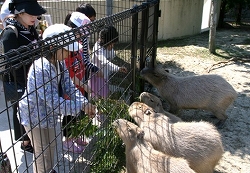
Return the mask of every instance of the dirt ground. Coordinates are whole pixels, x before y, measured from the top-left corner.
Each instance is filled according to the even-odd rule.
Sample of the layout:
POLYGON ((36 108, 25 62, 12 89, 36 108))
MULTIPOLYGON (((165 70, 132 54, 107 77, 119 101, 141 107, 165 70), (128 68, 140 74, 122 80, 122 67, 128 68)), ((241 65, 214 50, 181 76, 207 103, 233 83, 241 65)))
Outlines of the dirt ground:
MULTIPOLYGON (((209 54, 208 46, 209 32, 186 38, 166 41, 163 43, 159 43, 159 47, 157 51, 157 64, 172 70, 170 72, 178 76, 183 76, 205 74, 217 74, 223 76, 235 89, 238 93, 238 97, 228 109, 227 112, 228 118, 223 129, 219 129, 222 139, 225 151, 221 160, 215 169, 215 173, 250 173, 250 93, 250 29, 247 27, 232 27, 222 30, 217 30, 216 35, 216 55, 209 54), (226 61, 231 58, 240 58, 240 59, 226 63, 220 63, 218 62, 226 61), (245 62, 239 61, 244 58, 245 62)), ((219 120, 211 118, 211 113, 206 111, 198 110, 184 110, 178 115, 185 121, 196 121, 203 120, 215 123, 219 120)), ((165 103, 165 109, 169 109, 167 103, 165 103)))

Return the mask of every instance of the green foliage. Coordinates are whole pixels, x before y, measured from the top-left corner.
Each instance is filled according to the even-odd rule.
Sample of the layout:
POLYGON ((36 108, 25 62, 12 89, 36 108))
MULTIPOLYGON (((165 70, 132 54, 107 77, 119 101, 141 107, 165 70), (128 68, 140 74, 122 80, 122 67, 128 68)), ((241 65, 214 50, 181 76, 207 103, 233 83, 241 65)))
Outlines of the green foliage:
POLYGON ((91 168, 91 172, 98 173, 115 173, 120 172, 124 169, 125 165, 125 147, 122 141, 116 133, 112 128, 112 123, 115 119, 119 118, 123 118, 129 120, 130 118, 128 112, 128 105, 122 100, 100 99, 93 102, 97 107, 99 114, 103 115, 107 118, 99 128, 97 125, 93 125, 92 121, 86 116, 82 117, 80 120, 73 124, 71 124, 72 132, 72 136, 77 136, 82 135, 91 136, 97 140, 94 142, 92 151, 91 155, 95 156, 93 157, 91 168))
POLYGON ((70 123, 71 133, 70 137, 78 137, 82 135, 84 135, 88 137, 94 134, 98 129, 99 128, 95 125, 92 125, 92 120, 87 117, 89 116, 82 116, 84 117, 80 117, 78 121, 74 123, 70 123))
POLYGON ((96 136, 97 138, 97 142, 95 143, 93 153, 95 154, 95 158, 92 163, 91 168, 91 172, 99 173, 103 173, 107 172, 110 173, 114 173, 121 172, 123 169, 125 165, 125 148, 122 141, 116 133, 112 128, 112 123, 115 119, 120 118, 129 119, 128 109, 128 105, 123 101, 119 100, 103 99, 101 99, 94 103, 97 105, 98 109, 101 113, 101 114, 105 115, 109 118, 108 119, 106 123, 104 123, 103 127, 99 129, 96 136))
POLYGON ((102 99, 100 99, 94 102, 95 106, 96 105, 99 112, 100 113, 104 115, 108 116, 109 120, 113 121, 114 120, 118 117, 118 118, 122 115, 126 116, 124 117, 129 117, 128 112, 128 105, 122 100, 103 99, 102 99))
POLYGON ((100 131, 102 132, 98 134, 99 137, 94 150, 95 154, 95 158, 93 161, 93 165, 91 165, 91 172, 100 173, 106 173, 104 172, 113 173, 117 173, 122 171, 125 165, 125 148, 122 141, 116 134, 113 129, 109 129, 108 131, 100 131))

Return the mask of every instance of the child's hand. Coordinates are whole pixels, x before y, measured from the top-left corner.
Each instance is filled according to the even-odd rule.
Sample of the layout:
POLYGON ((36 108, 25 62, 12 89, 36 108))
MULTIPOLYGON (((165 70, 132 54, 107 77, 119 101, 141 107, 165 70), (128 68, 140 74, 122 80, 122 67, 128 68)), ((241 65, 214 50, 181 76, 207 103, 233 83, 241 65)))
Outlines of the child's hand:
POLYGON ((85 113, 88 114, 89 118, 94 118, 97 112, 97 110, 96 106, 91 104, 92 103, 86 103, 88 104, 84 103, 83 106, 83 108, 82 108, 85 113))
POLYGON ((127 68, 125 67, 120 67, 119 70, 119 72, 126 73, 127 73, 127 68))

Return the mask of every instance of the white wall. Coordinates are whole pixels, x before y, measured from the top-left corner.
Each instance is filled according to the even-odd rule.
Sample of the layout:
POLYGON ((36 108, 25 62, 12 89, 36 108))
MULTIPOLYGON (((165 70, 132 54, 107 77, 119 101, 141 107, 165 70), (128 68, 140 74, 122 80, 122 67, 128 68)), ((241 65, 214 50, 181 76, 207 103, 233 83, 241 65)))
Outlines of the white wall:
MULTIPOLYGON (((210 15, 211 7, 211 0, 204 0, 203 11, 202 19, 201 32, 209 30, 210 15)), ((218 5, 217 7, 216 16, 216 20, 218 24, 219 16, 220 8, 221 0, 217 0, 218 5)))
POLYGON ((165 39, 181 37, 200 33, 201 25, 202 21, 203 1, 199 0, 161 0, 160 3, 161 17, 159 20, 159 31, 158 36, 159 40, 165 40, 165 39))
MULTIPOLYGON (((160 4, 161 16, 159 19, 158 38, 160 40, 164 40, 172 38, 176 38, 191 35, 198 34, 202 31, 200 30, 208 27, 208 23, 209 17, 211 0, 160 0, 160 4)), ((49 14, 51 14, 53 22, 59 22, 63 23, 65 17, 67 13, 74 10, 82 1, 77 0, 67 1, 60 1, 40 1, 39 3, 45 6, 49 14)), ((112 9, 113 13, 117 13, 130 8, 135 4, 141 4, 141 2, 127 1, 114 0, 112 9)), ((106 2, 104 1, 92 0, 94 1, 83 1, 86 3, 90 3, 94 7, 97 12, 97 19, 106 16, 106 2)))

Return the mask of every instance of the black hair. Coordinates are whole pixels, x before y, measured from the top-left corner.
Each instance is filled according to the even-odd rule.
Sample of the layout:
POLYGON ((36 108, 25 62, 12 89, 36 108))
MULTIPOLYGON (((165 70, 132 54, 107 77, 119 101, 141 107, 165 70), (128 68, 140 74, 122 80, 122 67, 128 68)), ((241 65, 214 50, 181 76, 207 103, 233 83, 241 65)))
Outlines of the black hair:
POLYGON ((65 18, 64 23, 66 25, 72 28, 76 28, 77 27, 70 19, 72 13, 68 13, 65 18))
POLYGON ((90 4, 86 3, 83 3, 77 7, 76 10, 76 11, 84 14, 89 18, 94 17, 92 16, 96 17, 96 11, 95 10, 90 4))
POLYGON ((100 46, 106 46, 112 43, 118 42, 119 40, 119 36, 118 32, 114 26, 107 26, 103 28, 99 33, 99 42, 100 46))

